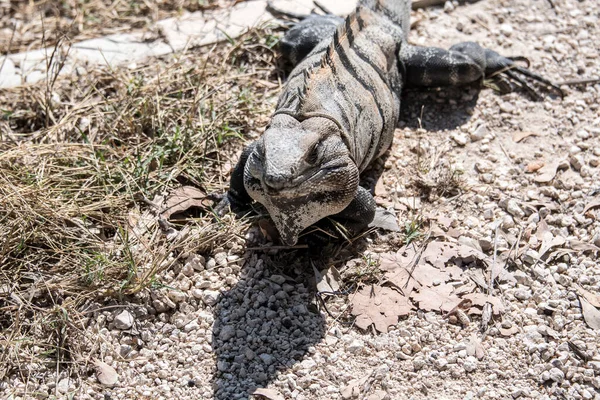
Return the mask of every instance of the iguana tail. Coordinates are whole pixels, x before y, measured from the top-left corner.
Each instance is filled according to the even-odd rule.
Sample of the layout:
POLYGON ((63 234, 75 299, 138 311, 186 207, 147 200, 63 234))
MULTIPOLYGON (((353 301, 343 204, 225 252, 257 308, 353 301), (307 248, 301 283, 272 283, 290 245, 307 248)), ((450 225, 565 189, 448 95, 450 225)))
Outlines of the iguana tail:
POLYGON ((409 22, 411 7, 411 0, 360 0, 358 5, 371 9, 379 14, 384 15, 396 24, 402 27, 405 37, 407 37, 410 27, 410 20, 409 22))

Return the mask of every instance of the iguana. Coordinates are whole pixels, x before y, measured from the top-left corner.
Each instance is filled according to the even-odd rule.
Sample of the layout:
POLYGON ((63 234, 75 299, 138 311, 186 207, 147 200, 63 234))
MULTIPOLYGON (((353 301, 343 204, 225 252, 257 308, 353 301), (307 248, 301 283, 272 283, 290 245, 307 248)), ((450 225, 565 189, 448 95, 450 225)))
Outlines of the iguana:
POLYGON ((300 22, 288 31, 280 43, 283 56, 296 65, 290 74, 274 112, 261 138, 246 147, 232 173, 229 192, 219 206, 221 213, 228 205, 239 210, 256 200, 267 209, 285 244, 294 245, 303 230, 325 217, 331 216, 342 221, 351 232, 360 232, 373 220, 376 208, 374 199, 368 190, 359 185, 359 175, 390 147, 399 118, 401 90, 408 87, 458 86, 500 74, 525 85, 524 75, 560 92, 560 89, 549 81, 515 64, 514 59, 506 58, 473 42, 460 43, 446 50, 440 48, 415 46, 407 44, 411 0, 360 0, 357 9, 343 20, 330 16, 313 15, 300 22))

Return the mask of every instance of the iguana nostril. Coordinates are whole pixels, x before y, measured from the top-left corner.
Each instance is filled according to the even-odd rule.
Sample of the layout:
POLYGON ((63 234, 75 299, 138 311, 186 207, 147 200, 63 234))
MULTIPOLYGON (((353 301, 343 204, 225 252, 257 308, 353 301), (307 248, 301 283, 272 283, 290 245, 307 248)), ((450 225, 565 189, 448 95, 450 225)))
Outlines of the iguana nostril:
POLYGON ((284 177, 280 175, 267 175, 265 174, 263 181, 267 187, 271 189, 280 190, 284 188, 287 179, 284 177))

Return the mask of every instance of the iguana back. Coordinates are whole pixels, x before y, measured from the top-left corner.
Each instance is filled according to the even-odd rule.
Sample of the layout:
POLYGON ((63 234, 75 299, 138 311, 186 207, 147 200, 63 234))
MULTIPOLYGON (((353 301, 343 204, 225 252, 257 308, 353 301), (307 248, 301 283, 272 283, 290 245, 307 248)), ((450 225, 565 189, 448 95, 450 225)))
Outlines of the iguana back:
POLYGON ((406 86, 416 87, 457 86, 501 73, 533 92, 520 75, 532 78, 560 92, 552 83, 492 51, 472 42, 464 42, 445 50, 433 47, 411 46, 406 42, 411 4, 408 0, 361 0, 356 10, 338 25, 339 20, 331 16, 312 16, 291 29, 281 42, 282 51, 296 66, 291 73, 279 99, 275 112, 262 137, 245 149, 232 175, 230 189, 225 203, 240 208, 254 200, 265 205, 285 244, 295 244, 304 229, 327 216, 341 219, 351 233, 358 232, 371 222, 375 213, 375 203, 369 191, 359 186, 359 174, 390 147, 399 116, 401 91, 406 86))

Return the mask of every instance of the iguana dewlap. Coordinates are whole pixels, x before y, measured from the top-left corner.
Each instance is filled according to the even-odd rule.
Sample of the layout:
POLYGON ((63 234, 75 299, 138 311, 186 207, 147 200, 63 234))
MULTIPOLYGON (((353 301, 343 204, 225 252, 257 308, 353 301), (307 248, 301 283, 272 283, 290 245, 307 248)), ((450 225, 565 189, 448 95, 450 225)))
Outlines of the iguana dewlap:
POLYGON ((351 232, 359 232, 372 221, 375 213, 375 203, 371 194, 359 185, 359 174, 390 147, 399 116, 401 91, 405 87, 429 87, 462 85, 498 74, 503 74, 525 86, 524 75, 557 89, 550 82, 514 64, 511 60, 471 42, 460 43, 447 50, 409 45, 406 40, 409 28, 410 0, 361 0, 356 10, 344 20, 329 16, 312 16, 299 23, 286 34, 281 43, 282 52, 292 62, 296 63, 281 94, 275 112, 262 137, 246 148, 234 170, 225 202, 238 209, 255 201, 265 205, 285 244, 292 245, 296 243, 301 232, 314 223, 328 216, 341 220, 351 232))

